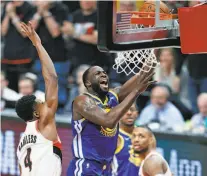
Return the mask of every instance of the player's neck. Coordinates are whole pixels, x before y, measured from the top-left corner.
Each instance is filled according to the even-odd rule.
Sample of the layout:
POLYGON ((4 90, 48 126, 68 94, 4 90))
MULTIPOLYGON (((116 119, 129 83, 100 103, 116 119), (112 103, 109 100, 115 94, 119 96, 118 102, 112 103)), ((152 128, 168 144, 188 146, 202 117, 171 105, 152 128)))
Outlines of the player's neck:
POLYGON ((103 94, 103 95, 97 93, 91 90, 90 92, 89 90, 89 93, 97 97, 103 102, 105 101, 106 97, 107 96, 103 94))
POLYGON ((122 124, 120 124, 120 129, 121 129, 125 132, 129 134, 132 134, 132 132, 134 128, 134 126, 126 126, 122 124))

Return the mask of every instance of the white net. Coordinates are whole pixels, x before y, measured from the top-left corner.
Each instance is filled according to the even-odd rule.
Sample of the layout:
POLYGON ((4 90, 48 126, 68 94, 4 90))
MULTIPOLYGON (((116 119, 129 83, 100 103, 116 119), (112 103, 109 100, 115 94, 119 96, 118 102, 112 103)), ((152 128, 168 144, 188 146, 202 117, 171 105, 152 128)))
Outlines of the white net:
MULTIPOLYGON (((113 65, 113 69, 115 69, 117 73, 124 73, 127 75, 134 74, 138 74, 140 71, 149 72, 151 68, 155 68, 159 63, 154 53, 154 49, 143 49, 139 50, 133 50, 129 51, 117 52, 117 56, 115 59, 115 64, 113 65)), ((125 30, 119 30, 118 28, 117 32, 120 34, 129 33, 136 33, 137 31, 138 28, 140 33, 141 30, 145 31, 148 30, 153 30, 153 26, 149 26, 148 28, 144 28, 144 26, 142 25, 131 25, 131 29, 125 30)))
MULTIPOLYGON (((139 50, 133 50, 129 51, 117 52, 117 56, 115 59, 115 64, 113 65, 113 69, 115 69, 117 73, 124 73, 127 75, 134 74, 138 74, 140 71, 149 72, 151 68, 155 68, 159 63, 154 53, 154 49, 143 49, 139 50)), ((131 29, 125 30, 119 30, 118 28, 117 32, 120 34, 129 33, 136 33, 137 31, 138 28, 140 33, 141 30, 145 31, 150 29, 151 31, 153 28, 153 26, 146 28, 145 29, 143 25, 131 25, 131 29)))
MULTIPOLYGON (((136 50, 119 52, 117 53, 117 57, 115 59, 115 63, 113 66, 117 73, 121 73, 123 72, 127 75, 134 74, 138 74, 141 70, 147 72, 149 72, 151 68, 155 68, 159 63, 154 53, 154 49, 143 49, 139 50, 136 50)), ((141 32, 154 31, 159 31, 159 30, 164 28, 167 30, 171 29, 171 27, 173 31, 175 25, 176 33, 178 28, 176 24, 178 23, 174 24, 174 21, 170 20, 170 21, 165 20, 165 22, 161 22, 158 26, 152 25, 135 24, 131 24, 129 29, 121 29, 117 28, 117 33, 120 34, 129 34, 141 32)))
POLYGON ((115 69, 117 73, 121 73, 123 72, 127 75, 134 74, 138 74, 140 71, 149 72, 151 68, 154 68, 159 64, 156 57, 154 53, 154 49, 144 49, 140 50, 136 50, 120 52, 117 53, 117 57, 115 59, 115 64, 113 65, 113 69, 115 69))

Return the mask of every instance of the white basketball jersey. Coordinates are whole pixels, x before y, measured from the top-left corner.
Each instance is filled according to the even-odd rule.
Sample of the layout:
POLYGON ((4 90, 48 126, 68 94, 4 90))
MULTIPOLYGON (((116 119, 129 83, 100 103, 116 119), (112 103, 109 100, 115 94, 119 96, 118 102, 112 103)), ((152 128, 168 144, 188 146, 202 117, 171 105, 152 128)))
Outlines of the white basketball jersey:
POLYGON ((154 152, 150 152, 145 158, 142 162, 140 167, 138 176, 145 176, 143 173, 143 167, 144 163, 150 156, 155 155, 160 157, 166 162, 167 170, 165 174, 161 174, 164 176, 172 176, 172 174, 170 170, 169 166, 165 159, 157 152, 153 151, 154 152))
POLYGON ((30 122, 28 122, 24 133, 20 140, 17 150, 17 155, 22 174, 21 176, 41 176, 45 175, 60 176, 61 174, 61 161, 62 157, 61 150, 61 144, 60 140, 54 142, 47 139, 39 132, 38 127, 38 120, 30 122))

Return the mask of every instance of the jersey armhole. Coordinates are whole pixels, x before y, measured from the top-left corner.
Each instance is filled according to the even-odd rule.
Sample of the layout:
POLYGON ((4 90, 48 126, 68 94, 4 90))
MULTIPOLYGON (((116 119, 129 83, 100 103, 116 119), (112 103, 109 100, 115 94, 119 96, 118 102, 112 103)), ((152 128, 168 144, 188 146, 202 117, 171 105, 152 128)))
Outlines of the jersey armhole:
POLYGON ((120 140, 119 146, 118 144, 115 152, 115 154, 117 154, 123 149, 124 145, 124 138, 120 135, 118 135, 118 137, 120 140))
POLYGON ((115 96, 117 100, 118 103, 119 101, 119 99, 117 93, 116 93, 111 89, 108 91, 115 96))
POLYGON ((39 121, 38 119, 35 123, 35 128, 38 133, 40 133, 38 125, 39 121))

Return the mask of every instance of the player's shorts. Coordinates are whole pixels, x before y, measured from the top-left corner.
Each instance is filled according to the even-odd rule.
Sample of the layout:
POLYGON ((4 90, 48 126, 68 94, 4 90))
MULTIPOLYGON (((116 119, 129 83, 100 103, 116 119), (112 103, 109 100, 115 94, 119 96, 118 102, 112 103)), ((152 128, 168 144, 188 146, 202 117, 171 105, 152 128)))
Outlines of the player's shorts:
POLYGON ((87 175, 94 176, 110 176, 111 168, 111 164, 109 163, 105 164, 97 162, 98 161, 83 159, 73 159, 70 163, 68 168, 67 175, 68 176, 83 176, 87 175))

